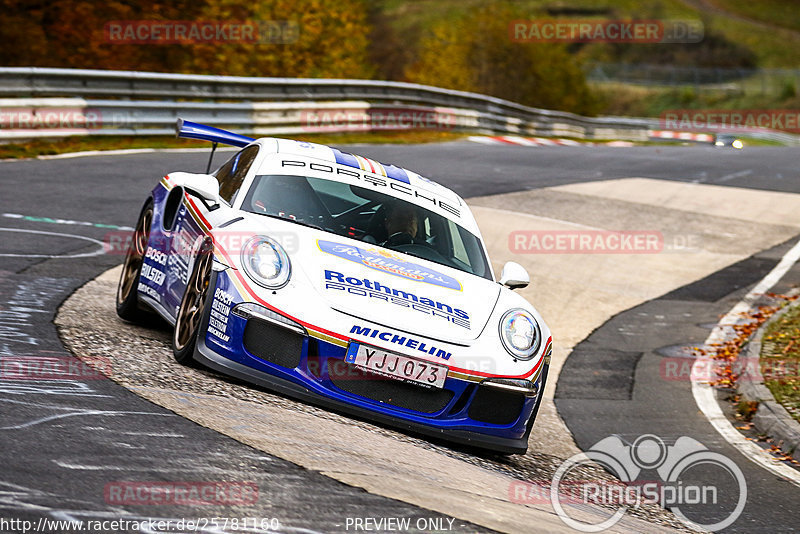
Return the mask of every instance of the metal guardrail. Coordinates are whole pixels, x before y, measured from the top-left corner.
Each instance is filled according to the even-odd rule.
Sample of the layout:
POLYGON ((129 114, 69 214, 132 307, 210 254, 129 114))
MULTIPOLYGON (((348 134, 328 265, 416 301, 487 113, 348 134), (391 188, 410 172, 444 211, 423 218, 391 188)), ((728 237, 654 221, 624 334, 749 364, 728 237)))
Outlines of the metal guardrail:
POLYGON ((174 121, 179 117, 219 127, 228 127, 242 133, 261 135, 412 128, 422 121, 434 128, 478 132, 538 136, 559 136, 590 139, 646 140, 650 131, 658 128, 658 120, 620 117, 589 118, 569 113, 529 107, 495 97, 410 83, 362 80, 239 77, 120 71, 19 67, 1 67, 0 72, 0 140, 77 135, 165 135, 173 133, 174 121))

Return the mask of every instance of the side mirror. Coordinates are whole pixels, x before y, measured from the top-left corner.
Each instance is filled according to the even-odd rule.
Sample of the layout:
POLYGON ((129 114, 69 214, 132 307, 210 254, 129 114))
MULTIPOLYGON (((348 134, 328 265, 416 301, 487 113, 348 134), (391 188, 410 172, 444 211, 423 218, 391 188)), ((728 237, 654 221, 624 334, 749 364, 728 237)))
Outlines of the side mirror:
POLYGON ((499 283, 511 289, 523 288, 529 285, 530 281, 528 272, 518 263, 509 261, 503 266, 499 283))
POLYGON ((212 203, 217 203, 219 200, 219 183, 215 176, 204 174, 172 173, 171 177, 176 183, 205 200, 212 203))

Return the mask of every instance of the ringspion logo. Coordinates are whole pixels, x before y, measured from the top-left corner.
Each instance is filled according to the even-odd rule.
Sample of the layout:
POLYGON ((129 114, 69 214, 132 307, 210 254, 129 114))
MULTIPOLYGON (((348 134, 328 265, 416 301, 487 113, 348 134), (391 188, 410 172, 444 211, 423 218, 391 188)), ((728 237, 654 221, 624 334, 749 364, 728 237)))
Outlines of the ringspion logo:
MULTIPOLYGON (((655 503, 672 511, 680 521, 690 528, 702 531, 717 531, 732 525, 743 511, 747 497, 747 486, 742 471, 730 458, 710 450, 695 439, 685 436, 679 437, 671 445, 655 435, 648 434, 637 437, 631 444, 618 436, 611 436, 600 441, 584 453, 579 453, 568 459, 557 469, 550 485, 550 502, 563 522, 570 527, 582 532, 598 532, 612 527, 623 518, 628 509, 637 508, 644 503, 655 503), (565 507, 564 493, 570 497, 565 502, 573 502, 577 498, 581 504, 605 505, 605 516, 587 518, 574 516, 575 507, 565 507), (597 464, 618 478, 620 483, 586 480, 580 477, 584 467, 597 464), (573 473, 579 476, 577 480, 572 478, 573 473)), ((524 489, 519 495, 526 496, 524 489)))

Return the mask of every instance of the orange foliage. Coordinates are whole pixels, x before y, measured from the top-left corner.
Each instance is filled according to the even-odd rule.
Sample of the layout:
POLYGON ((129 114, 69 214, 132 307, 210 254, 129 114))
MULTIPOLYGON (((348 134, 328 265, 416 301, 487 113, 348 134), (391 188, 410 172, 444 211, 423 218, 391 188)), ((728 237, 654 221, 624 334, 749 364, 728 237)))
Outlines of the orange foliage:
POLYGON ((135 2, 123 0, 62 0, 42 1, 0 0, 0 39, 5 44, 0 51, 0 64, 11 66, 63 67, 242 75, 368 78, 373 73, 367 61, 368 30, 364 0, 261 0, 257 2, 241 0, 139 0, 135 2), (297 30, 297 39, 286 44, 245 42, 188 44, 121 44, 109 42, 103 27, 114 21, 174 21, 289 21, 297 30))
POLYGON ((229 43, 221 45, 203 44, 195 46, 192 64, 196 72, 253 76, 353 78, 370 78, 373 72, 368 64, 367 55, 369 29, 367 24, 365 2, 361 0, 270 0, 255 2, 243 2, 239 0, 219 0, 209 3, 199 18, 205 20, 244 20, 258 22, 292 22, 297 27, 296 40, 285 44, 275 43, 229 43))

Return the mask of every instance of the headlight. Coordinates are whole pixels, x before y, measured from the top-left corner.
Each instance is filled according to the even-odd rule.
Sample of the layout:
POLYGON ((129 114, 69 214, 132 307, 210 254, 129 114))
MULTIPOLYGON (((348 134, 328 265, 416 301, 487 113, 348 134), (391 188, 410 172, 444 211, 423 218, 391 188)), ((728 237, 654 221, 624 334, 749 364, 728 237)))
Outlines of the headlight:
POLYGON ((277 289, 287 285, 291 275, 291 266, 288 256, 282 247, 274 240, 265 236, 256 236, 247 241, 243 247, 241 257, 244 270, 253 281, 262 286, 271 289, 277 289))
POLYGON ((540 344, 541 336, 540 328, 536 320, 531 314, 524 310, 520 309, 513 309, 504 314, 499 324, 500 336, 504 346, 509 353, 517 359, 526 360, 531 359, 538 349, 540 344))

